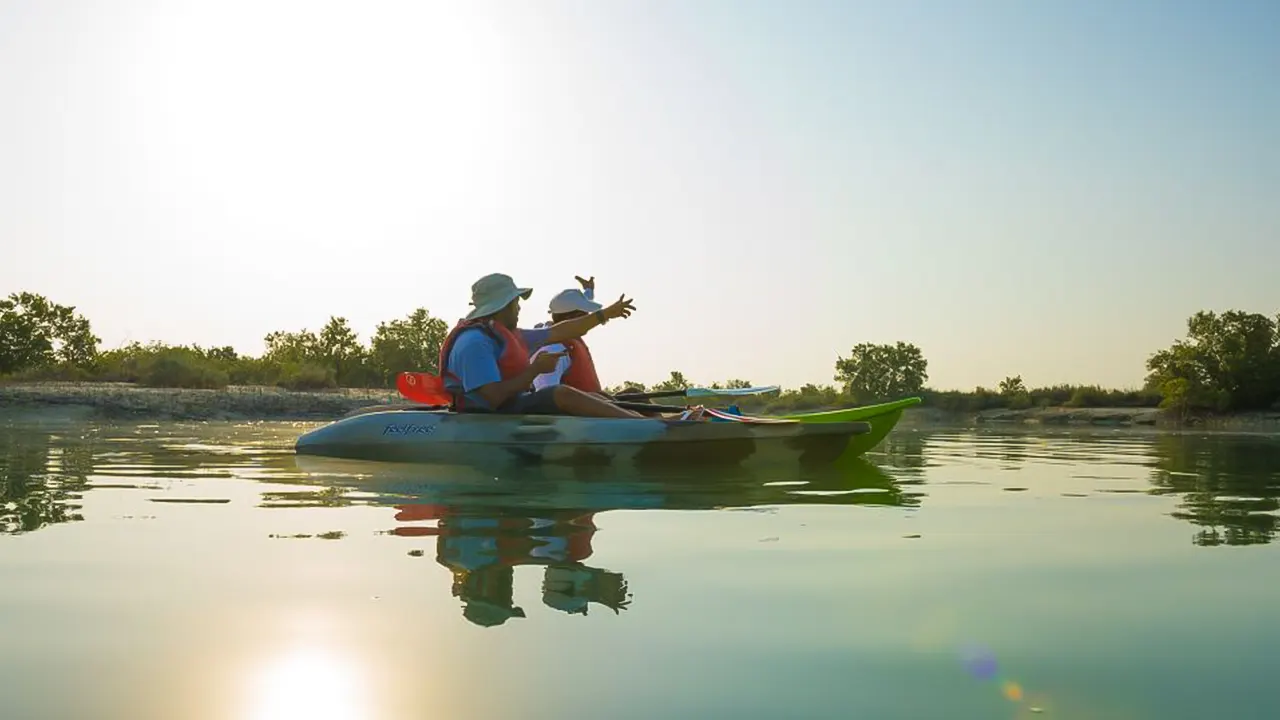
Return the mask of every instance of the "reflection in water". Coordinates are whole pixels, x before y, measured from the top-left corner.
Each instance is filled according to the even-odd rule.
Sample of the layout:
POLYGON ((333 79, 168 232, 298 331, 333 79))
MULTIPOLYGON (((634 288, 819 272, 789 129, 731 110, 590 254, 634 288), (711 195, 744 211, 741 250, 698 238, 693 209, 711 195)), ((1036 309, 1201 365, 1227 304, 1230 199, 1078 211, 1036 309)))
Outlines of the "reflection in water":
POLYGON ((77 437, 66 441, 50 433, 21 429, 0 430, 0 531, 11 534, 33 531, 52 524, 83 520, 78 502, 87 484, 86 476, 92 469, 92 446, 77 437))
POLYGON ((903 429, 894 432, 887 436, 876 449, 877 463, 888 465, 904 470, 912 474, 919 473, 925 466, 926 436, 918 431, 911 429, 903 429))
POLYGON ((437 562, 449 569, 453 575, 452 593, 464 603, 463 616, 477 625, 495 626, 515 617, 525 617, 525 611, 513 604, 514 568, 523 565, 543 565, 542 602, 549 607, 570 614, 587 614, 589 604, 594 602, 618 613, 630 604, 626 581, 621 574, 589 566, 583 562, 592 555, 591 541, 597 529, 593 522, 594 512, 558 511, 522 514, 518 508, 498 505, 486 508, 423 504, 400 506, 394 518, 400 522, 437 521, 435 526, 400 526, 391 532, 399 536, 437 536, 437 562))
MULTIPOLYGON (((392 506, 397 526, 389 532, 396 536, 437 538, 436 561, 452 573, 452 594, 463 602, 462 616, 480 626, 496 626, 527 615, 525 609, 515 604, 513 594, 515 568, 530 565, 543 567, 542 602, 549 608, 569 614, 586 615, 592 603, 619 614, 632 603, 628 585, 623 573, 587 564, 597 528, 593 518, 603 511, 629 509, 700 510, 794 504, 918 506, 922 493, 908 489, 917 482, 901 483, 862 458, 852 458, 834 467, 793 477, 764 477, 741 470, 704 470, 694 475, 670 474, 623 477, 581 469, 529 471, 517 478, 498 478, 461 468, 452 469, 303 457, 296 459, 308 485, 323 484, 324 489, 309 491, 323 497, 359 495, 366 503, 392 506)), ((301 491, 289 494, 292 504, 307 504, 301 491)))
POLYGON ((1154 442, 1157 463, 1151 479, 1159 494, 1176 494, 1181 496, 1180 510, 1173 515, 1203 528, 1194 538, 1195 543, 1202 546, 1266 544, 1275 538, 1280 517, 1280 442, 1254 438, 1233 440, 1192 435, 1161 435, 1154 442))
POLYGON ((359 667, 326 648, 303 645, 273 659, 253 674, 249 690, 249 711, 241 716, 253 720, 275 720, 279 718, 305 718, 309 720, 350 720, 366 717, 369 701, 358 673, 359 667))

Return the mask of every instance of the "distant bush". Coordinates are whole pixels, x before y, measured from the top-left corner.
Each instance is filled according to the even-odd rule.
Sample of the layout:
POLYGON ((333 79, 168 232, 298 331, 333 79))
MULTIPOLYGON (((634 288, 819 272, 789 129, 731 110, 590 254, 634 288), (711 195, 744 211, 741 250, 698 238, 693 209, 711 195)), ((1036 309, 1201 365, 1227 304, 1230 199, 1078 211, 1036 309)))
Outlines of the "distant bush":
POLYGON ((32 368, 0 376, 0 382, 76 382, 91 381, 95 379, 92 373, 87 369, 64 363, 32 368))
POLYGON ((226 387, 229 383, 228 373, 214 360, 209 359, 192 350, 185 348, 166 348, 143 358, 139 365, 137 382, 142 385, 152 387, 215 389, 226 387))
POLYGON ((284 388, 297 391, 325 389, 337 387, 336 374, 333 368, 328 368, 308 363, 303 364, 287 364, 281 367, 281 374, 275 384, 284 388))

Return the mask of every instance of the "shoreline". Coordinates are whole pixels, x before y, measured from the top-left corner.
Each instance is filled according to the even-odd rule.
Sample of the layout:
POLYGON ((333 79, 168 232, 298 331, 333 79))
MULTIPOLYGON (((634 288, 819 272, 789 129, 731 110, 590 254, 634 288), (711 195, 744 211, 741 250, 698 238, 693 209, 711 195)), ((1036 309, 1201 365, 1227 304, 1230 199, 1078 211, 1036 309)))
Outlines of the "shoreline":
POLYGON ((338 389, 319 391, 294 391, 268 386, 230 386, 220 389, 152 388, 126 383, 102 382, 36 382, 0 385, 0 418, 55 415, 81 419, 280 421, 297 420, 320 421, 333 420, 353 410, 370 405, 404 403, 404 399, 393 389, 338 389))
MULTIPOLYGON (((368 406, 401 404, 406 401, 393 389, 344 388, 318 391, 294 391, 269 386, 231 386, 221 389, 152 388, 126 383, 96 382, 31 382, 0 385, 0 420, 55 416, 73 419, 106 419, 232 421, 332 421, 351 411, 368 406)), ((973 413, 944 411, 923 404, 906 409, 899 427, 975 425, 1146 427, 1157 428, 1280 433, 1280 411, 1242 413, 1191 420, 1184 424, 1157 408, 1082 408, 1054 407, 1019 410, 995 409, 973 413)))

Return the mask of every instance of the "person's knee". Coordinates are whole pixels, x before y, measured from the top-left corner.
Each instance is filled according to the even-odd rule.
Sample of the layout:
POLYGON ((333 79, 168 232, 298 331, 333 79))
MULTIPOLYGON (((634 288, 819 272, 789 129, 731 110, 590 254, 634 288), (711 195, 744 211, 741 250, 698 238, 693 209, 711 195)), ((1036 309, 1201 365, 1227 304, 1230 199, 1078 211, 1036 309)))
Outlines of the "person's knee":
POLYGON ((563 409, 572 405, 578 398, 574 396, 579 392, 571 386, 560 384, 553 386, 552 397, 557 407, 563 409))

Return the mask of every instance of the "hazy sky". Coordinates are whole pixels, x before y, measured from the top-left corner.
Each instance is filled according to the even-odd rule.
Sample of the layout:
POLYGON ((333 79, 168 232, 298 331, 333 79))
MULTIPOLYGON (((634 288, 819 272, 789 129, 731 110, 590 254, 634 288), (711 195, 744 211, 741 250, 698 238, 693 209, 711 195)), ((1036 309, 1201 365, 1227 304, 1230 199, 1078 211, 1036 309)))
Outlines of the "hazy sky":
POLYGON ((1184 334, 1186 317, 1198 309, 1280 310, 1280 3, 1264 0, 822 2, 728 1, 296 2, 205 0, 0 0, 0 293, 28 289, 83 311, 108 347, 132 340, 224 345, 257 355, 269 330, 319 328, 330 315, 344 315, 366 341, 378 323, 423 306, 451 323, 467 311, 470 283, 487 272, 505 272, 536 289, 521 318, 527 326, 545 318, 546 302, 577 275, 596 275, 601 300, 628 293, 639 312, 589 335, 604 381, 657 381, 673 368, 700 382, 738 377, 761 383, 831 382, 833 362, 857 342, 909 341, 923 348, 932 386, 972 388, 1019 372, 1030 385, 1072 381, 1136 386, 1148 354, 1184 334))

